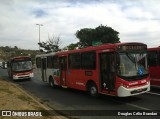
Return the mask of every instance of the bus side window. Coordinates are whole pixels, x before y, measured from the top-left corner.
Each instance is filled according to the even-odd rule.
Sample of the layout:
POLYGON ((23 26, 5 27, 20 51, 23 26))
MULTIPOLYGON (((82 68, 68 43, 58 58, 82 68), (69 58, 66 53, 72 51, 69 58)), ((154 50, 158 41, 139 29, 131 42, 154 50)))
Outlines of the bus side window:
POLYGON ((36 64, 37 68, 41 68, 41 58, 39 57, 37 58, 36 59, 36 64))
POLYGON ((72 69, 80 69, 81 67, 81 54, 79 53, 73 53, 75 54, 70 54, 69 57, 69 68, 72 69))
POLYGON ((149 51, 148 54, 148 62, 149 66, 157 66, 158 61, 157 58, 158 60, 157 51, 149 51))
POLYGON ((54 59, 54 56, 47 56, 47 68, 53 68, 54 66, 54 61, 53 63, 54 59))
POLYGON ((93 51, 89 52, 86 52, 82 53, 82 69, 93 70, 97 69, 96 68, 96 53, 93 51))
POLYGON ((53 56, 53 68, 57 69, 59 66, 59 61, 57 56, 53 56))

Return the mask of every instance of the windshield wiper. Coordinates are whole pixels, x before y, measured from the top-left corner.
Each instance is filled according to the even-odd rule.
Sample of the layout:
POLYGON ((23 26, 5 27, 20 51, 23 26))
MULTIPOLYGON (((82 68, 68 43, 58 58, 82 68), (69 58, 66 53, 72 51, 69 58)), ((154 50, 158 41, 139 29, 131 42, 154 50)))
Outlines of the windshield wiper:
POLYGON ((135 58, 130 55, 128 54, 130 53, 127 53, 127 57, 134 63, 137 70, 138 72, 138 68, 137 63, 135 58))
POLYGON ((131 58, 133 57, 128 54, 130 53, 126 53, 128 58, 134 63, 135 63, 135 58, 131 58))

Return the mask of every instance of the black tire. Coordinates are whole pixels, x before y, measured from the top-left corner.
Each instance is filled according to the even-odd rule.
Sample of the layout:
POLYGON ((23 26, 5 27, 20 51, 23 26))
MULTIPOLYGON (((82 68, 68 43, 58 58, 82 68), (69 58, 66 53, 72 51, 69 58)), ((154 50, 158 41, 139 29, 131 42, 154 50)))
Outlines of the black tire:
POLYGON ((30 79, 32 78, 28 78, 28 81, 32 80, 30 79))
POLYGON ((90 95, 93 97, 98 97, 98 91, 97 87, 95 83, 90 83, 88 87, 89 96, 90 95))
POLYGON ((53 89, 55 87, 53 78, 51 76, 49 79, 49 84, 53 89))

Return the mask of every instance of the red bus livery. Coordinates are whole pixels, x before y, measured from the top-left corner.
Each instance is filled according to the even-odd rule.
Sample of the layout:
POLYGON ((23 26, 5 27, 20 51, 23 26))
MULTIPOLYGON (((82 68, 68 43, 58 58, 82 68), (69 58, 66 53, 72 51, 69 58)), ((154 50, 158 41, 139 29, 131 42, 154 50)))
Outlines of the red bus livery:
POLYGON ((8 65, 7 68, 9 77, 13 79, 13 80, 26 79, 28 78, 29 79, 33 77, 33 70, 32 66, 31 57, 27 56, 19 56, 12 58, 8 61, 8 65))
POLYGON ((160 47, 157 47, 153 48, 148 48, 148 58, 149 70, 151 79, 150 83, 151 81, 151 86, 160 86, 160 47))
POLYGON ((41 76, 43 81, 48 82, 52 87, 58 85, 63 87, 67 87, 80 90, 87 91, 93 96, 97 96, 98 93, 116 96, 123 97, 141 94, 146 92, 150 90, 150 80, 147 61, 147 46, 142 43, 119 43, 115 44, 107 44, 99 46, 93 46, 86 48, 60 52, 48 54, 40 55, 36 55, 36 63, 37 69, 41 76))

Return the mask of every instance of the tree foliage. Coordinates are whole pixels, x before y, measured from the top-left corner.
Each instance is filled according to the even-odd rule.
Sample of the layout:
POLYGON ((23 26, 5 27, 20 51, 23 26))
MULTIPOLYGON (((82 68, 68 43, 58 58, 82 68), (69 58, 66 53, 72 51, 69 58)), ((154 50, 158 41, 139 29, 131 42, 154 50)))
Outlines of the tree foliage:
POLYGON ((96 29, 88 28, 84 28, 82 29, 77 31, 75 35, 76 35, 76 36, 79 40, 79 42, 78 43, 81 48, 89 46, 92 46, 93 44, 93 42, 101 42, 102 44, 109 43, 116 43, 120 42, 119 39, 118 34, 119 36, 119 32, 118 32, 110 27, 101 25, 95 28, 96 29))
POLYGON ((79 47, 79 43, 74 43, 76 44, 72 43, 71 44, 64 48, 64 50, 71 50, 75 49, 79 47))
POLYGON ((60 51, 60 48, 59 47, 61 43, 61 40, 59 36, 58 37, 53 35, 54 36, 50 37, 48 35, 48 41, 44 42, 41 42, 37 44, 42 48, 44 49, 42 50, 41 48, 41 51, 45 51, 44 50, 48 53, 49 52, 55 52, 60 51))
POLYGON ((0 49, 0 54, 1 52, 0 59, 0 60, 4 61, 8 61, 10 58, 18 56, 31 56, 33 63, 35 60, 35 55, 40 54, 42 54, 37 50, 31 50, 27 49, 29 50, 19 48, 16 46, 13 47, 9 46, 3 46, 5 47, 1 46, 0 49))

